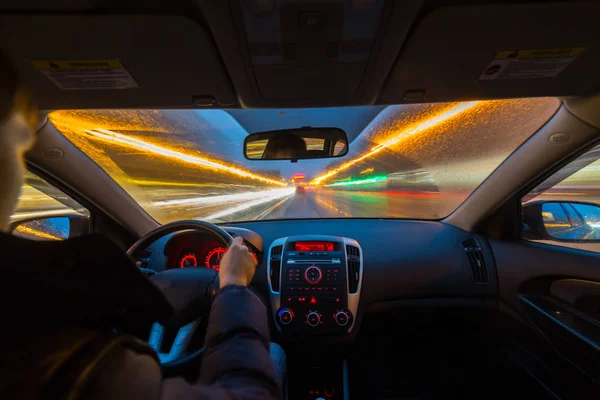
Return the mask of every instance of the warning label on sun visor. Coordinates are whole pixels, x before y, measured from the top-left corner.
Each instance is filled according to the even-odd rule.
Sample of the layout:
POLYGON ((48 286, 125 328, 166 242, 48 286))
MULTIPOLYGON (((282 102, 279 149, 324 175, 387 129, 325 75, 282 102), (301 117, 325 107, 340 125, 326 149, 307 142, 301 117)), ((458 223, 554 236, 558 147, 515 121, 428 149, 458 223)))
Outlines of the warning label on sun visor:
POLYGON ((531 50, 505 50, 497 53, 494 60, 489 64, 481 75, 479 80, 510 79, 523 79, 552 78, 557 76, 580 55, 585 51, 585 47, 578 47, 574 48, 537 49, 531 50))
POLYGON ((107 60, 32 60, 31 64, 54 83, 60 90, 88 90, 111 89, 123 89, 138 88, 139 86, 126 69, 119 59, 111 59, 107 60))

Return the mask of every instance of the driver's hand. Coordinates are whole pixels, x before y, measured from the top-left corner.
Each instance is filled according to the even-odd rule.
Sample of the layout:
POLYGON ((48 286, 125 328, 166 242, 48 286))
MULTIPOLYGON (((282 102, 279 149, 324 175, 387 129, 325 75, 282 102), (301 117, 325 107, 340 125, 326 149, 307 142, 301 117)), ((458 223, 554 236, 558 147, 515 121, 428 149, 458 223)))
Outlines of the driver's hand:
POLYGON ((244 245, 242 237, 236 237, 226 253, 223 257, 220 263, 219 277, 220 281, 220 289, 228 285, 237 285, 248 286, 254 276, 257 264, 246 246, 244 245))

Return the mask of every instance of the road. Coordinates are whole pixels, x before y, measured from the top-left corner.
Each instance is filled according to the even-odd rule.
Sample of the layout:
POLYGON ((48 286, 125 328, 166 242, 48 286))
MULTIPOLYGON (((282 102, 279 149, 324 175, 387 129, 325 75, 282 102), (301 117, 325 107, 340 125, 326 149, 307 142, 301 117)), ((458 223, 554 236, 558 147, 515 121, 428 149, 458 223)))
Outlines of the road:
POLYGON ((390 193, 359 191, 350 191, 319 189, 313 189, 305 192, 299 192, 277 205, 271 210, 263 215, 260 219, 295 218, 358 218, 363 217, 408 218, 412 215, 427 214, 439 206, 439 197, 436 192, 429 195, 421 193, 417 194, 404 193, 398 192, 394 194, 390 193))
POLYGON ((156 211, 171 218, 177 215, 177 219, 202 219, 217 223, 221 222, 278 219, 309 218, 349 218, 353 217, 411 218, 431 213, 439 207, 439 194, 423 192, 416 193, 400 192, 380 192, 335 190, 323 188, 311 188, 306 191, 298 191, 293 188, 278 189, 271 201, 266 201, 265 194, 269 195, 271 191, 257 192, 256 198, 245 199, 240 196, 214 196, 218 199, 196 198, 154 203, 161 209, 156 211))

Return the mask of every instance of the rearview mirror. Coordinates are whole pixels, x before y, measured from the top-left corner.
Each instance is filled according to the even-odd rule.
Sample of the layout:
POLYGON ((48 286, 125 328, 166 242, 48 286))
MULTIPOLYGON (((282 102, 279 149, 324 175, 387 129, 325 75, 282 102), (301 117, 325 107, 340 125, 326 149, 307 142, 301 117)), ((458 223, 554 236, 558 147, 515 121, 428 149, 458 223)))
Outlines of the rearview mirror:
POLYGON ((348 139, 346 134, 343 130, 336 128, 318 128, 304 127, 297 129, 289 129, 254 133, 247 136, 244 142, 244 156, 250 160, 289 160, 293 162, 302 159, 311 159, 341 157, 346 155, 348 151, 348 139))
POLYGON ((89 233, 89 229, 90 221, 88 217, 72 215, 60 216, 22 220, 11 224, 11 232, 13 235, 33 240, 59 241, 89 233))
POLYGON ((578 243, 585 242, 600 242, 600 206, 592 203, 548 201, 538 201, 523 205, 524 238, 538 240, 552 240, 564 242, 578 243))

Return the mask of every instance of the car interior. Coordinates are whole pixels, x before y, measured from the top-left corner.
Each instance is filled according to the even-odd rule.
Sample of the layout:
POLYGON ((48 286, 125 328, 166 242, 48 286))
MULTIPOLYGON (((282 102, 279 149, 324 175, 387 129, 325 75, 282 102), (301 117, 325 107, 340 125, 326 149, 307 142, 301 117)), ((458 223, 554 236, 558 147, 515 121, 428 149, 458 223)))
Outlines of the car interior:
POLYGON ((43 113, 35 147, 26 155, 28 173, 11 226, 13 234, 37 240, 61 240, 96 232, 112 239, 175 306, 176 319, 128 328, 156 351, 165 377, 180 376, 193 382, 202 367, 202 347, 221 258, 234 237, 241 236, 259 264, 251 287, 267 306, 272 340, 287 352, 286 399, 405 399, 462 398, 593 399, 600 393, 600 34, 599 1, 411 0, 215 0, 46 2, 6 0, 0 6, 0 46, 24 73, 43 113))

